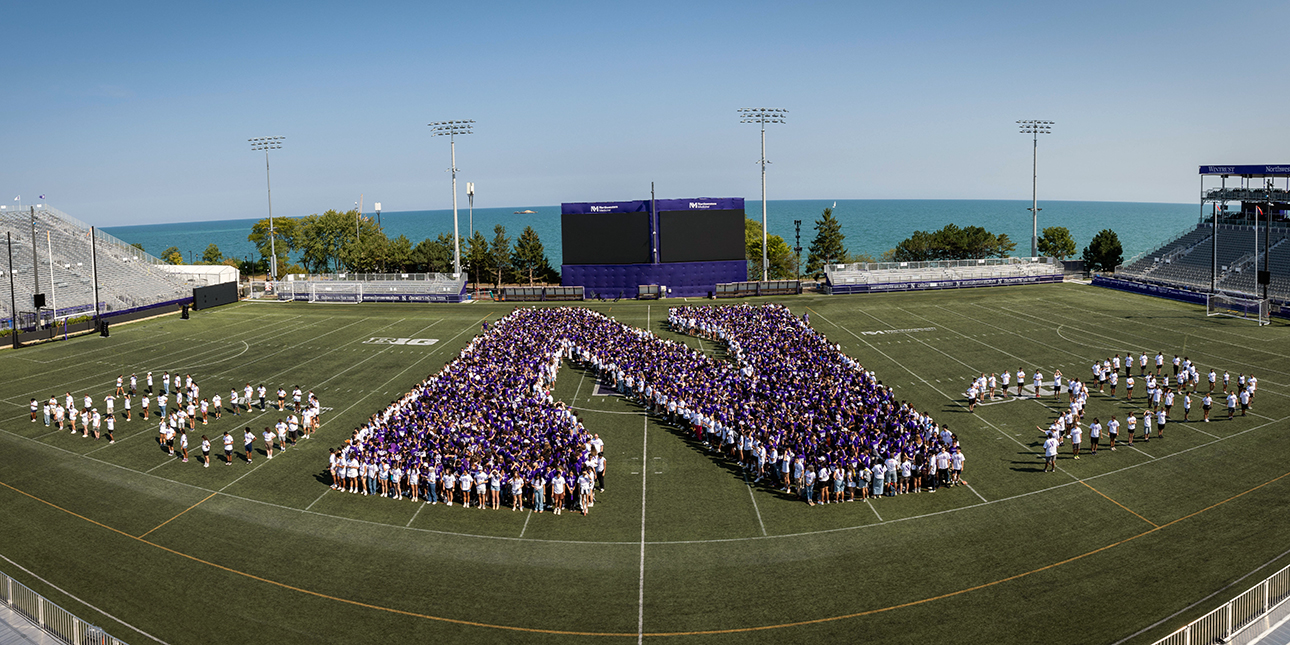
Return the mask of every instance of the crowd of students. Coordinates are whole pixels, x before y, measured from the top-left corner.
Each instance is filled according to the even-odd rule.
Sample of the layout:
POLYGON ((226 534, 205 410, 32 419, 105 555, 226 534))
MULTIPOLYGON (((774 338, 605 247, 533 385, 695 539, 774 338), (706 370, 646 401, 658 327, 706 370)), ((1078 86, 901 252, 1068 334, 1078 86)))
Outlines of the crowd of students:
MULTIPOLYGON (((1176 418, 1175 407, 1181 408, 1181 422, 1192 421, 1193 394, 1201 405, 1201 422, 1209 423, 1217 394, 1225 405, 1228 419, 1249 414, 1257 391, 1258 380, 1254 375, 1238 374, 1235 379, 1227 370, 1220 376, 1215 368, 1204 371, 1187 357, 1174 355, 1171 362, 1159 351, 1153 359, 1144 351, 1137 356, 1136 365, 1132 352, 1123 358, 1118 354, 1093 363, 1089 382, 1076 378, 1064 380, 1060 369, 1053 373, 1049 396, 1059 401, 1064 387, 1068 405, 1047 427, 1037 426, 1044 436, 1045 471, 1054 471, 1059 447, 1070 439, 1073 459, 1079 459, 1083 441, 1084 408, 1093 389, 1115 401, 1122 374, 1124 383, 1124 403, 1132 407, 1122 422, 1113 414, 1104 425, 1098 417, 1094 417, 1088 427, 1090 453, 1097 454, 1103 437, 1107 439, 1109 449, 1116 450, 1117 445, 1132 445, 1138 435, 1139 420, 1137 404, 1141 404, 1141 439, 1149 442, 1152 437, 1163 438, 1168 421, 1176 418), (1140 380, 1143 388, 1135 404, 1134 395, 1140 380)), ((1012 375, 1006 371, 1000 374, 982 374, 972 382, 967 392, 969 411, 986 399, 1007 398, 1012 375)), ((1037 368, 1032 377, 1033 396, 1039 399, 1044 378, 1037 368)), ((1024 397, 1025 371, 1019 367, 1016 373, 1016 397, 1024 397)))
POLYGON ((599 379, 739 464, 752 477, 801 496, 810 505, 922 491, 960 483, 965 458, 954 434, 896 396, 878 378, 781 305, 737 306, 670 309, 668 322, 675 331, 724 343, 731 361, 715 359, 686 345, 583 308, 517 309, 473 339, 454 360, 356 429, 344 446, 333 450, 329 465, 335 490, 486 508, 574 509, 586 513, 604 487, 604 444, 588 433, 574 411, 552 397, 549 390, 564 359, 595 371, 599 379))
MULTIPOLYGON (((134 422, 136 408, 141 422, 155 418, 158 430, 157 443, 163 450, 187 463, 189 459, 189 431, 196 433, 198 421, 205 427, 213 419, 220 420, 225 410, 225 401, 218 392, 209 397, 202 396, 200 387, 189 374, 173 374, 165 371, 157 382, 152 372, 146 372, 142 388, 137 374, 117 376, 113 392, 103 397, 104 411, 99 411, 91 394, 84 394, 78 408, 77 398, 68 390, 61 405, 54 394, 42 403, 33 397, 30 402, 30 421, 35 423, 42 412, 46 428, 55 425, 74 434, 80 429, 82 438, 105 439, 115 444, 116 406, 120 401, 122 422, 134 422)), ((289 413, 273 426, 263 428, 263 446, 269 459, 273 457, 275 442, 280 452, 302 438, 309 438, 318 427, 322 407, 313 392, 304 393, 299 386, 294 386, 288 399, 288 391, 282 387, 276 389, 277 411, 289 413)), ((271 406, 268 389, 262 384, 255 388, 247 382, 241 392, 235 387, 230 390, 227 411, 239 416, 244 412, 250 412, 258 399, 258 410, 266 413, 271 406)), ((242 431, 243 447, 242 460, 252 464, 257 438, 249 426, 242 431)), ((230 466, 234 459, 232 431, 223 433, 224 462, 230 466)), ((208 467, 212 441, 203 434, 200 441, 203 467, 208 467)))

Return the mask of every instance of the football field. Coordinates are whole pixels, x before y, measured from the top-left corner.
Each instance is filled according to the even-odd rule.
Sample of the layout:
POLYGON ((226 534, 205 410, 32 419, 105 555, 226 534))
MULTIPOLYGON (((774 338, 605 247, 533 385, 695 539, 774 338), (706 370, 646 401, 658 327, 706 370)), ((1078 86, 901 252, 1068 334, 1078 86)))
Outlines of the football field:
MULTIPOLYGON (((109 338, 90 336, 0 354, 0 570, 130 644, 330 642, 768 642, 1149 643, 1243 591, 1289 562, 1290 473, 1290 326, 1206 317, 1202 307, 1075 284, 846 297, 804 296, 776 300, 801 315, 905 399, 957 433, 967 458, 961 486, 925 493, 812 507, 760 482, 631 402, 598 387, 595 375, 565 363, 553 391, 607 442, 607 482, 589 515, 466 509, 349 494, 330 489, 326 456, 367 419, 457 356, 485 322, 499 319, 516 305, 337 305, 249 302, 113 327, 109 338), (1202 423, 1199 397, 1186 424, 1176 404, 1164 437, 1107 450, 1075 460, 1064 445, 1054 473, 1043 473, 1041 432, 1067 404, 1050 396, 1003 397, 968 412, 964 394, 974 376, 1008 370, 1089 379, 1095 359, 1143 353, 1187 356, 1203 369, 1258 376, 1258 394, 1248 415, 1230 420, 1219 395, 1209 423, 1202 423), (324 408, 319 434, 278 455, 223 465, 219 436, 249 427, 258 432, 286 415, 272 407, 197 425, 192 453, 204 433, 215 443, 210 468, 172 458, 158 445, 155 419, 117 421, 115 445, 29 421, 28 400, 90 394, 101 411, 118 374, 191 374, 207 397, 249 384, 313 390, 324 408)), ((736 303, 666 300, 582 305, 724 359, 723 347, 667 329, 667 307, 736 303)), ((1093 389, 1085 419, 1143 414, 1142 385, 1128 403, 1122 382, 1116 399, 1093 389)))

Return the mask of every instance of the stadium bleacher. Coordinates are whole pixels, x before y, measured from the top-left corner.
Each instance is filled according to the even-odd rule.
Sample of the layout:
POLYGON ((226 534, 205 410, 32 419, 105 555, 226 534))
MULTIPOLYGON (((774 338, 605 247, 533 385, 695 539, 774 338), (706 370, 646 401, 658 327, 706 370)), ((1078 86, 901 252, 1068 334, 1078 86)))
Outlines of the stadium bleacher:
POLYGON ((1064 274, 1063 265, 1048 258, 992 258, 982 259, 921 262, 894 262, 842 264, 825 266, 826 288, 831 294, 843 294, 930 289, 961 288, 1015 284, 1027 284, 1062 281, 1064 274))
MULTIPOLYGON (((1210 291, 1214 260, 1213 223, 1202 222, 1192 229, 1161 246, 1130 261, 1115 270, 1116 278, 1201 291, 1210 291)), ((1246 224, 1220 224, 1218 234, 1218 270, 1217 291, 1235 294, 1254 294, 1256 270, 1264 264, 1264 235, 1268 234, 1264 227, 1260 227, 1257 256, 1255 250, 1255 232, 1253 226, 1246 224)), ((1268 256, 1271 275, 1269 298, 1290 302, 1290 227, 1279 222, 1271 227, 1268 256)))
MULTIPOLYGON (((45 204, 31 209, 0 211, 0 232, 8 232, 12 238, 14 299, 19 312, 34 312, 33 297, 36 287, 32 272, 37 270, 40 292, 46 293, 46 308, 57 307, 57 317, 81 315, 94 312, 94 260, 97 264, 100 312, 125 310, 191 297, 192 289, 159 267, 163 261, 101 231, 94 230, 96 251, 92 260, 91 227, 72 217, 45 204), (34 257, 33 252, 33 213, 35 222, 34 257), (51 247, 52 251, 52 286, 51 281, 51 247)), ((0 298, 0 319, 11 320, 13 316, 9 297, 0 298)), ((9 268, 7 257, 0 259, 0 270, 7 272, 9 268)), ((4 276, 6 292, 10 276, 4 276)))

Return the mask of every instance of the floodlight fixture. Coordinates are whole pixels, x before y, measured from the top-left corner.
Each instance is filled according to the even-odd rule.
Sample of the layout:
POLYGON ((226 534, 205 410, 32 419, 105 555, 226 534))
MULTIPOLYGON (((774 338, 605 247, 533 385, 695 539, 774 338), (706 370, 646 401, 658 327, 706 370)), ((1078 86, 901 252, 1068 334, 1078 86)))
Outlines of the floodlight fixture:
POLYGON ((1032 206, 1030 210, 1032 214, 1032 224, 1031 257, 1038 257, 1038 236, 1037 215, 1040 210, 1037 206, 1037 140, 1039 134, 1051 134, 1054 122, 1046 120, 1020 120, 1015 123, 1019 126, 1019 132, 1023 134, 1032 134, 1032 206))
POLYGON ((761 157, 758 162, 761 167, 762 199, 762 226, 763 230, 762 249, 762 269, 761 280, 769 280, 768 255, 768 237, 766 195, 766 165, 770 163, 766 158, 765 147, 765 127, 767 123, 786 124, 788 109, 759 107, 757 108, 741 108, 737 109, 741 123, 756 124, 761 127, 761 157))
POLYGON ((276 136, 274 137, 261 137, 248 139, 253 151, 264 151, 266 160, 266 186, 268 201, 268 207, 270 227, 269 233, 271 249, 270 280, 276 280, 277 276, 276 249, 276 232, 272 215, 270 170, 269 161, 269 151, 282 148, 286 137, 276 136))
POLYGON ((456 183, 456 175, 458 170, 455 165, 455 136, 473 134, 474 120, 452 120, 428 123, 431 128, 431 136, 450 136, 450 143, 452 187, 454 234, 454 278, 461 275, 461 261, 456 183))

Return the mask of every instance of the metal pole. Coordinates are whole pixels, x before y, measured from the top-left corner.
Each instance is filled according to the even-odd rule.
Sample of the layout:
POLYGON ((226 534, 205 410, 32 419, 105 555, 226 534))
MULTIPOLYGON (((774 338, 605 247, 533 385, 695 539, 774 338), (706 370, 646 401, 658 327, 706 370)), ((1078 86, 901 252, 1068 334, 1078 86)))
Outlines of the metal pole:
POLYGON ((459 235, 458 206, 456 188, 456 176, 457 170, 455 166, 455 138, 450 135, 452 190, 454 235, 454 273, 459 276, 461 272, 460 245, 459 235))
MULTIPOLYGON (((38 265, 36 232, 34 208, 33 206, 30 211, 31 221, 32 240, 33 252, 33 262, 34 294, 40 293, 38 271, 36 268, 38 265)), ((37 314, 39 318, 39 312, 37 314)))
MULTIPOLYGON (((1268 299, 1268 291, 1270 279, 1270 269, 1269 262, 1271 227, 1271 215, 1273 206, 1271 192, 1273 188, 1273 179, 1269 178, 1267 181, 1268 194, 1267 195, 1268 202, 1267 203, 1268 209, 1266 215, 1266 226, 1264 240, 1264 271, 1268 273, 1269 281, 1263 282, 1262 297, 1264 300, 1268 299)), ((1257 250, 1256 251, 1256 284, 1259 276, 1257 250)))
MULTIPOLYGON (((1211 293, 1217 293, 1218 249, 1218 226, 1219 212, 1216 203, 1212 219, 1212 245, 1211 288, 1211 293)), ((1221 189, 1225 190, 1226 176, 1221 176, 1221 189)))
POLYGON ((1033 142, 1032 165, 1032 257, 1038 257, 1037 240, 1037 214, 1038 210, 1037 205, 1037 132, 1032 135, 1033 142))
POLYGON ((800 230, 802 222, 801 220, 794 220, 795 230, 795 245, 794 249, 795 255, 795 267, 796 279, 800 281, 801 277, 800 264, 801 247, 800 240, 800 230))
POLYGON ((268 197, 268 205, 270 224, 271 262, 271 268, 270 275, 271 279, 276 281, 277 277, 276 252, 276 238, 271 201, 271 183, 269 161, 269 153, 266 148, 266 185, 268 197))
POLYGON ((473 237, 474 230, 473 227, 473 209, 474 187, 473 182, 467 182, 467 192, 469 208, 469 237, 473 237))
POLYGON ((91 234, 91 260, 92 276, 94 288, 94 315, 96 324, 99 320, 100 315, 99 300, 99 283, 97 274, 96 257, 96 228, 92 226, 90 230, 91 234))
POLYGON ((6 232, 8 251, 8 263, 11 292, 11 338, 13 350, 19 348, 17 320, 16 297, 16 293, 14 281, 13 268, 12 233, 6 232))
POLYGON ((767 243, 768 239, 767 220, 766 183, 765 122, 763 118, 761 129, 761 163, 762 207, 762 225, 763 229, 762 252, 762 271, 761 280, 768 280, 768 254, 767 243))
MULTIPOLYGON (((54 267, 52 255, 52 239, 49 231, 47 231, 47 240, 49 260, 50 276, 51 305, 53 312, 51 322, 56 322, 57 317, 56 290, 53 267, 54 267)), ((36 270, 35 265, 32 270, 36 270)))

